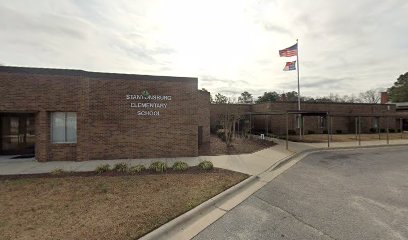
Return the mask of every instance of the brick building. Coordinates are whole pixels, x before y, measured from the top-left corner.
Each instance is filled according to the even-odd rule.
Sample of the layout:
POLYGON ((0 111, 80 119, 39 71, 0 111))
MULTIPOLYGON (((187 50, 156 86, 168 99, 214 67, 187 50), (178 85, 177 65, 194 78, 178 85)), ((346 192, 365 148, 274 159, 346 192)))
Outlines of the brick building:
MULTIPOLYGON (((395 104, 374 104, 352 103, 324 103, 302 102, 301 109, 304 111, 329 113, 332 117, 330 123, 333 133, 355 133, 356 129, 356 118, 360 117, 362 133, 369 133, 376 129, 384 129, 387 127, 396 131, 400 130, 400 118, 408 119, 408 114, 399 114, 396 110, 395 104)), ((272 103, 249 104, 235 104, 231 105, 221 104, 211 104, 211 127, 214 129, 220 122, 220 116, 227 111, 233 112, 238 114, 245 118, 240 121, 240 125, 244 126, 246 120, 247 124, 250 117, 251 130, 254 132, 272 133, 278 135, 282 135, 286 134, 286 111, 297 111, 297 102, 270 102, 272 103)), ((321 116, 305 116, 303 119, 304 133, 326 133, 328 125, 326 117, 321 116)), ((298 133, 299 130, 297 122, 296 115, 289 115, 289 129, 298 133)))
MULTIPOLYGON (((241 129, 246 125, 253 131, 282 135, 286 133, 286 112, 297 109, 297 102, 279 102, 256 104, 209 104, 209 93, 197 90, 198 78, 170 77, 90 72, 78 70, 31 68, 0 66, 0 154, 35 154, 37 161, 70 160, 82 161, 97 159, 124 159, 198 156, 200 146, 210 141, 210 130, 220 124, 220 116, 227 111, 233 112, 242 116, 236 128, 241 129)), ((362 132, 370 132, 373 128, 382 129, 387 126, 391 129, 398 130, 401 126, 408 131, 408 111, 398 111, 394 104, 306 103, 302 103, 302 110, 311 111, 328 112, 332 117, 331 124, 333 132, 354 133, 356 129, 356 116, 362 116, 361 120, 362 132)), ((324 133, 327 129, 327 119, 321 116, 309 116, 304 118, 304 133, 324 133)), ((289 115, 289 129, 298 132, 296 115, 289 115)))
POLYGON ((38 161, 67 160, 116 159, 197 156, 199 145, 209 141, 209 119, 210 113, 209 94, 197 90, 198 79, 194 78, 151 76, 127 74, 100 73, 75 70, 10 67, 0 66, 0 154, 19 154, 35 152, 35 156, 38 161))
POLYGON ((395 104, 396 108, 397 115, 401 118, 403 119, 402 124, 402 128, 406 131, 408 131, 408 102, 399 102, 393 103, 390 99, 388 92, 381 92, 381 103, 384 104, 388 103, 389 104, 395 104))

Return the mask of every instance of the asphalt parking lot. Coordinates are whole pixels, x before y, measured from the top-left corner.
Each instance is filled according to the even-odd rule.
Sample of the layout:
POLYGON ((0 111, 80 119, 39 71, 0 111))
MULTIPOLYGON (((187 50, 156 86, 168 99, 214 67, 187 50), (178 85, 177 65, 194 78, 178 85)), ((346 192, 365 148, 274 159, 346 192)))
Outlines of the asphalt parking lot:
POLYGON ((385 148, 322 152, 309 155, 284 173, 276 178, 196 236, 194 239, 333 239, 341 240, 372 239, 408 239, 408 147, 402 148, 385 148))

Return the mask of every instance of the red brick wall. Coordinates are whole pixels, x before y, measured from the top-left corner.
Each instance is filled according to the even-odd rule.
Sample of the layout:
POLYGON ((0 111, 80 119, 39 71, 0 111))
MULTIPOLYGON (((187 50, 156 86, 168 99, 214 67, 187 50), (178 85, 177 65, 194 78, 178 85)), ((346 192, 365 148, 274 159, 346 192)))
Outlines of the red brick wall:
POLYGON ((91 159, 134 158, 192 156, 198 155, 197 144, 197 81, 166 81, 166 79, 152 81, 136 80, 138 81, 113 79, 90 79, 89 126, 89 142, 92 153, 91 159), (156 102, 168 104, 167 108, 159 110, 161 116, 137 116, 138 109, 131 108, 130 103, 156 102), (146 90, 153 95, 167 95, 172 96, 171 101, 126 100, 126 94, 140 94, 146 90))
MULTIPOLYGON (((342 114, 346 115, 361 114, 395 114, 395 105, 367 104, 330 103, 301 103, 301 109, 307 111, 321 111, 328 112, 331 114, 342 114), (389 105, 390 110, 387 109, 389 105)), ((286 116, 274 116, 268 117, 260 116, 258 117, 254 117, 254 129, 265 131, 266 125, 268 123, 268 129, 277 134, 284 134, 286 130, 286 116)), ((275 102, 271 103, 256 104, 252 107, 254 112, 262 112, 271 111, 284 112, 297 109, 297 102, 275 102)), ((332 131, 340 130, 344 133, 355 133, 355 121, 354 117, 342 117, 338 116, 332 119, 332 131)), ((304 118, 304 127, 305 133, 312 131, 316 133, 322 133, 325 128, 320 128, 319 124, 318 117, 308 116, 304 118)), ((361 122, 362 132, 369 132, 369 129, 373 127, 374 121, 373 117, 362 117, 361 122)), ((295 115, 289 116, 289 129, 296 130, 296 122, 295 115)), ((380 118, 380 128, 386 128, 386 118, 380 118)), ((397 126, 390 120, 390 128, 396 129, 397 126)))
POLYGON ((198 115, 197 113, 198 119, 198 125, 203 127, 203 143, 209 143, 210 141, 210 93, 208 92, 203 91, 199 90, 198 93, 198 115))
POLYGON ((198 124, 198 103, 197 79, 189 78, 162 77, 135 75, 95 73, 73 70, 40 69, 28 68, 0 67, 0 112, 31 112, 36 114, 36 157, 39 161, 62 160, 112 159, 127 158, 146 158, 161 157, 198 156, 197 138, 198 124), (50 113, 55 111, 77 112, 77 144, 50 144, 50 113), (141 116, 136 113, 141 109, 129 107, 132 103, 149 102, 167 103, 167 108, 159 109, 160 116, 141 116), (147 91, 152 95, 171 95, 171 101, 143 100, 126 100, 126 94, 135 94, 140 95, 143 91, 147 91))
MULTIPOLYGON (((302 103, 301 108, 306 111, 321 111, 328 112, 331 114, 351 114, 395 114, 396 112, 395 105, 369 104, 328 103, 302 103)), ((284 115, 261 116, 252 115, 252 127, 253 131, 263 132, 267 131, 276 134, 281 135, 286 133, 286 116, 284 115)), ((276 102, 272 103, 267 103, 248 105, 239 105, 239 104, 232 106, 241 112, 266 113, 284 113, 289 110, 297 110, 297 102, 276 102)), ((332 119, 332 131, 340 130, 344 133, 355 133, 355 121, 354 117, 342 117, 338 116, 332 119)), ((316 133, 322 133, 325 128, 320 128, 318 117, 314 116, 304 117, 305 133, 312 131, 316 133)), ((223 110, 223 104, 213 104, 211 107, 211 127, 215 126, 219 120, 219 115, 223 110)), ((369 129, 373 127, 374 120, 373 117, 361 117, 362 132, 369 132, 369 129)), ((289 115, 289 129, 297 130, 296 118, 295 115, 289 115)), ((386 118, 380 118, 380 128, 386 128, 386 118)), ((391 119, 389 122, 389 127, 395 129, 399 128, 391 119)))
POLYGON ((389 102, 389 97, 388 92, 381 92, 380 94, 381 98, 380 102, 381 104, 385 104, 389 102))

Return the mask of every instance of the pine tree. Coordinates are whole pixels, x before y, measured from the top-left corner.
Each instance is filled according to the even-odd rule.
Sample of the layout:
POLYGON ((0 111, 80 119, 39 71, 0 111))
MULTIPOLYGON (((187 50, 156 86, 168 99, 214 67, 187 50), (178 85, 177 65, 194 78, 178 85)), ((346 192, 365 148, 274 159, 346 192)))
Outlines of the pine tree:
POLYGON ((392 102, 408 102, 408 72, 407 72, 404 74, 399 76, 399 77, 392 87, 389 90, 389 94, 391 98, 392 102))

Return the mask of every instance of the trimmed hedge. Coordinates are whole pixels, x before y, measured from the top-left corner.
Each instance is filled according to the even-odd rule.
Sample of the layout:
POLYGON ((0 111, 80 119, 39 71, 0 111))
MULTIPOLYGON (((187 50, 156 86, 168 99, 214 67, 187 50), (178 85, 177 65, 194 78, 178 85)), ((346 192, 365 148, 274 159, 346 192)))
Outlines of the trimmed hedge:
POLYGON ((144 165, 138 164, 140 165, 136 165, 129 168, 128 171, 130 173, 139 173, 145 170, 146 169, 144 165))
POLYGON ((188 164, 184 162, 178 161, 179 162, 175 162, 172 167, 173 170, 178 171, 184 171, 188 169, 189 168, 188 164))
POLYGON ((213 165, 212 162, 208 161, 202 161, 204 162, 200 162, 198 166, 199 168, 205 170, 209 170, 213 169, 213 165))
POLYGON ((124 162, 120 163, 116 163, 113 168, 114 171, 123 172, 127 172, 129 167, 128 167, 127 163, 123 163, 124 162))
POLYGON ((168 167, 167 167, 166 163, 159 161, 155 161, 157 162, 153 162, 149 167, 150 170, 152 170, 156 172, 164 172, 166 171, 168 167))
POLYGON ((102 164, 104 165, 100 165, 94 170, 99 174, 110 171, 111 169, 110 170, 110 165, 108 164, 102 164))

